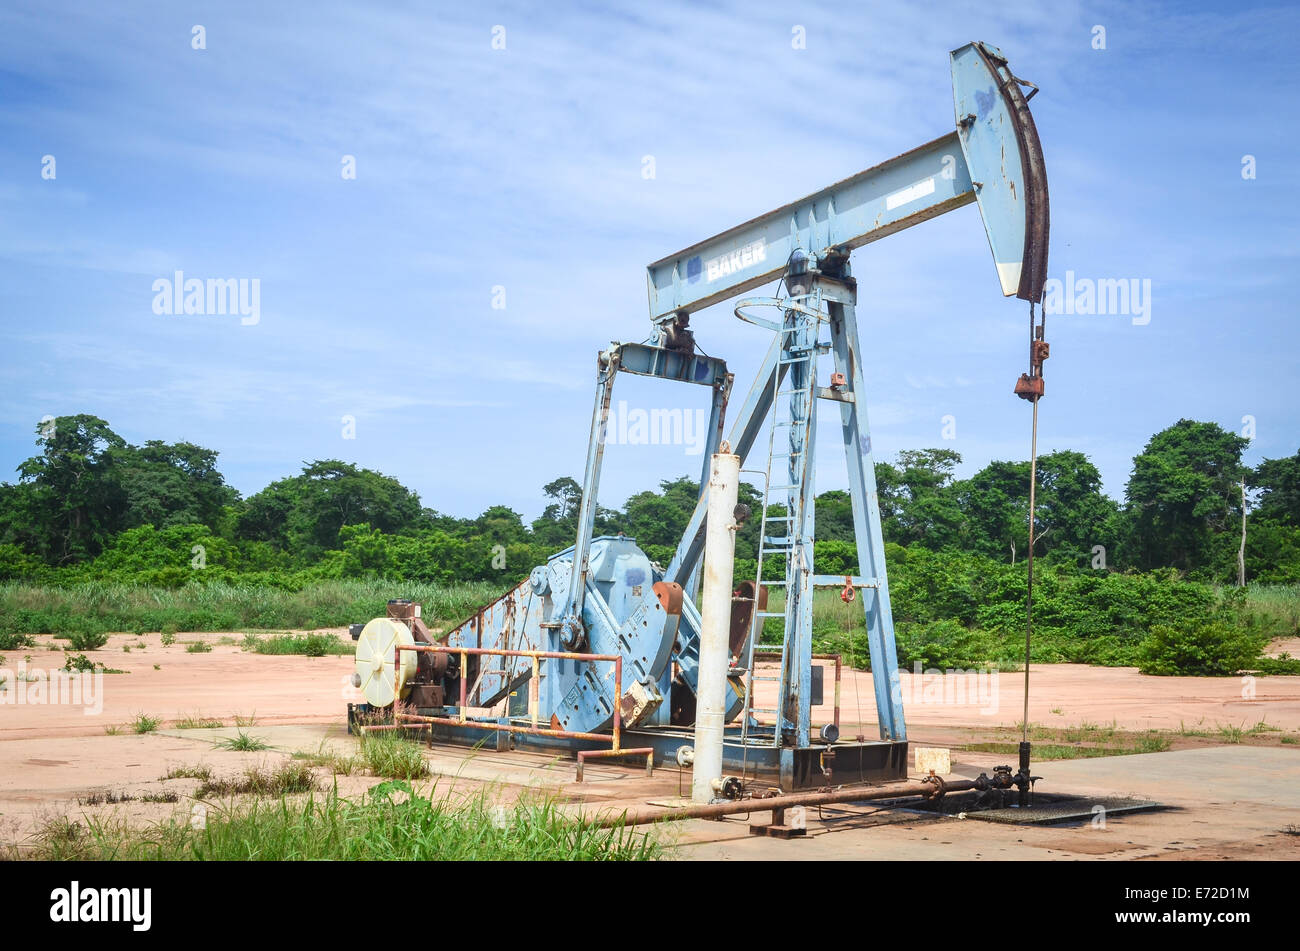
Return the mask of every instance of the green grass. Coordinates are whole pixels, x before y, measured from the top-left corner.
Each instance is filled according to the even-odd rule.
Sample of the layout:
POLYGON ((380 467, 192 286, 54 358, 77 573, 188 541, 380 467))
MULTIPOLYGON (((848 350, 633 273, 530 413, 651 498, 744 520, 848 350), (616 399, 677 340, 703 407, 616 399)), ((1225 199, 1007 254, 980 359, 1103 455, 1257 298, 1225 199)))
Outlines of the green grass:
POLYGON ((178 729, 208 729, 219 728, 223 726, 222 720, 214 718, 206 718, 201 716, 196 713, 177 721, 174 726, 178 729))
POLYGON ((386 778, 406 780, 422 778, 428 775, 430 771, 420 746, 416 743, 399 735, 394 730, 362 734, 360 746, 361 761, 373 775, 386 778))
POLYGON ((30 857, 41 860, 266 860, 414 861, 501 860, 542 861, 653 860, 666 855, 656 830, 616 827, 602 830, 564 814, 553 800, 537 796, 503 808, 483 794, 464 799, 418 793, 404 782, 389 782, 356 799, 342 798, 335 789, 298 799, 255 800, 226 808, 210 807, 204 828, 194 830, 186 815, 138 829, 121 816, 59 818, 45 825, 31 842, 30 857))
POLYGON ((242 730, 238 730, 235 737, 218 739, 214 744, 219 748, 233 751, 246 752, 261 751, 271 748, 264 740, 250 735, 242 730))
POLYGON ((141 713, 136 716, 132 727, 133 731, 138 734, 142 734, 151 733, 157 730, 161 724, 161 718, 154 717, 141 713))
POLYGON ((249 652, 268 655, 303 655, 307 656, 352 655, 356 647, 350 642, 326 633, 298 635, 285 632, 262 637, 251 634, 247 635, 242 643, 243 649, 249 652))
POLYGON ((358 754, 342 754, 325 749, 325 740, 316 750, 301 750, 291 753, 293 759, 304 761, 313 766, 329 768, 334 774, 350 776, 364 768, 364 759, 358 754))
POLYGON ((192 641, 187 644, 186 649, 186 653, 206 653, 212 651, 212 647, 204 641, 192 641))
POLYGON ((199 800, 219 796, 250 795, 266 797, 277 797, 314 791, 319 787, 311 766, 304 763, 289 761, 272 768, 257 766, 246 768, 242 773, 226 777, 219 777, 211 774, 203 780, 193 796, 199 800))
POLYGON ((481 582, 446 584, 376 580, 344 580, 312 582, 295 591, 263 584, 194 581, 177 588, 95 581, 56 586, 0 581, 0 651, 26 646, 28 634, 61 634, 73 631, 92 633, 161 631, 166 645, 181 631, 312 630, 340 626, 384 615, 388 599, 400 595, 421 602, 426 623, 462 621, 503 592, 503 585, 481 582))
POLYGON ((1293 632, 1300 632, 1300 584, 1279 584, 1261 585, 1252 583, 1247 586, 1246 601, 1248 607, 1278 621, 1293 632))
MULTIPOLYGON (((1158 735, 1139 734, 1115 737, 1121 745, 1098 746, 1072 745, 1065 743, 1034 743, 1031 754, 1035 760, 1064 760, 1126 755, 1167 751, 1172 743, 1169 738, 1158 735)), ((966 745, 963 749, 974 752, 994 753, 1015 756, 1018 752, 1018 744, 1006 742, 986 742, 966 745)))

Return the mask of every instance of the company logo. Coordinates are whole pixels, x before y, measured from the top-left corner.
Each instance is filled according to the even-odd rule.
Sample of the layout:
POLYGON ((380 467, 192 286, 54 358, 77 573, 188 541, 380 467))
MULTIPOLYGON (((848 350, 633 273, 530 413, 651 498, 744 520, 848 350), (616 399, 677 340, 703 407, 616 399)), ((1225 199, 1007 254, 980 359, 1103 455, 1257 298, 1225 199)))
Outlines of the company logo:
MULTIPOLYGON (((766 248, 764 239, 760 238, 735 250, 706 261, 703 266, 707 281, 711 282, 749 268, 766 260, 766 248)), ((691 267, 688 261, 688 279, 691 267)))
POLYGON ((57 923, 98 922, 130 922, 136 932, 148 931, 151 926, 151 888, 81 888, 78 881, 73 880, 68 888, 56 888, 51 893, 50 920, 57 923))

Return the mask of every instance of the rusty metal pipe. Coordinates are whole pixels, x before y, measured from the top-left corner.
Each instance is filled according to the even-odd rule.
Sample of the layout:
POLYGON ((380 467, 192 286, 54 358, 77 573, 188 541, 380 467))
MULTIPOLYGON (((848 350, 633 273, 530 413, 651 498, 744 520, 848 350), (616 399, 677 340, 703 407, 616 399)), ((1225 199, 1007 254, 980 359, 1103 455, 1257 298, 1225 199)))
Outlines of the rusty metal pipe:
POLYGON ((452 653, 470 655, 515 656, 541 658, 607 661, 611 662, 621 660, 621 655, 598 654, 575 652, 477 648, 459 647, 434 644, 412 644, 410 645, 395 645, 395 649, 401 651, 452 653))
POLYGON ((584 768, 586 760, 598 758, 616 758, 634 755, 644 755, 646 759, 646 776, 653 776, 653 762, 654 750, 650 748, 632 748, 628 749, 592 750, 577 751, 576 782, 584 782, 584 768))
MULTIPOLYGON (((607 828, 615 826, 631 826, 696 818, 719 818, 736 814, 782 810, 795 806, 809 806, 921 797, 932 798, 936 791, 935 786, 927 782, 914 782, 892 787, 863 787, 822 792, 792 794, 763 799, 748 799, 656 811, 638 810, 615 815, 602 815, 590 823, 594 828, 607 828)), ((974 787, 972 780, 962 780, 944 784, 945 792, 974 787)))
POLYGON ((464 720, 448 717, 431 717, 413 714, 398 714, 397 718, 403 721, 445 725, 507 732, 522 733, 566 739, 584 739, 607 743, 611 740, 610 734, 602 734, 572 731, 565 731, 476 720, 464 720))

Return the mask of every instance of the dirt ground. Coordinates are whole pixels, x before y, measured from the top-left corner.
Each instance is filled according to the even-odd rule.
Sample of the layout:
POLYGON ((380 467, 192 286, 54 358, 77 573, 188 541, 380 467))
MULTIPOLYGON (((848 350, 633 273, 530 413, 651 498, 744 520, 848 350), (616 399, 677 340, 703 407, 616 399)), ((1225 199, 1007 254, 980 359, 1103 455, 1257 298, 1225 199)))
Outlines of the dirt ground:
MULTIPOLYGON (((746 820, 680 822, 669 831, 680 858, 1224 858, 1300 858, 1300 688, 1300 677, 1235 678, 1161 678, 1140 676, 1134 669, 1054 665, 1031 670, 1030 722, 1041 727, 1113 726, 1121 731, 1163 731, 1169 752, 1040 762, 1044 792, 1149 796, 1175 808, 1111 819, 1103 829, 1090 825, 1029 828, 862 806, 809 811, 809 836, 789 842, 750 836, 746 820), (1234 743, 1223 743, 1220 730, 1242 727, 1234 743)), ((0 696, 0 842, 21 843, 50 817, 114 810, 144 822, 187 811, 194 780, 161 780, 172 765, 206 763, 223 773, 323 746, 346 750, 354 744, 343 724, 351 657, 266 656, 244 653, 225 635, 180 634, 173 645, 163 646, 158 635, 117 635, 90 659, 126 672, 102 675, 102 691, 88 705, 17 703, 15 693, 0 696), (179 802, 87 806, 80 801, 104 790, 140 795, 176 790, 179 802), (236 719, 273 748, 255 754, 217 749, 216 739, 234 734, 236 719), (137 736, 131 724, 141 713, 164 720, 158 731, 137 736), (180 729, 176 721, 199 717, 221 720, 221 728, 180 729), (186 641, 212 644, 211 653, 187 653, 186 641)), ((659 768, 651 779, 639 768, 610 763, 588 766, 586 783, 574 783, 573 762, 525 752, 491 753, 436 746, 429 754, 441 790, 472 791, 490 783, 506 799, 529 787, 543 788, 596 811, 672 798, 691 781, 674 766, 659 768)), ((982 740, 1013 741, 1021 713, 1023 673, 1003 674, 958 696, 945 680, 903 673, 903 693, 912 744, 953 747, 953 775, 972 776, 1008 759, 1006 755, 959 749, 982 740)), ((871 675, 845 670, 841 690, 842 735, 876 735, 871 675)), ((63 665, 64 652, 44 646, 4 656, 12 692, 32 685, 12 682, 20 662, 37 677, 63 665)), ((341 792, 359 791, 376 780, 339 776, 341 792)), ((830 720, 830 704, 818 708, 817 719, 830 720)))

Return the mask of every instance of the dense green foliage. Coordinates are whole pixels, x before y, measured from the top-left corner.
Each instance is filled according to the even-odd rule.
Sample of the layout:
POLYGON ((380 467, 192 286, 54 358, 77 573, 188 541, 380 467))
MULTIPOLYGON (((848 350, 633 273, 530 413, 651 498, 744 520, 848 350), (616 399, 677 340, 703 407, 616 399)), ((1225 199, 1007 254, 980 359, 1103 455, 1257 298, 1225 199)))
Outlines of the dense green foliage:
MULTIPOLYGON (((423 506, 417 495, 390 477, 338 460, 317 460, 245 499, 224 483, 214 452, 189 443, 130 445, 95 416, 60 417, 38 431, 38 453, 18 467, 19 481, 0 485, 0 647, 22 647, 24 634, 57 633, 90 651, 105 631, 281 629, 334 626, 371 615, 394 594, 420 598, 433 618, 460 619, 573 541, 582 489, 565 476, 543 485, 546 508, 530 525, 511 509, 494 505, 475 518, 454 518, 423 506)), ((1243 504, 1247 512, 1246 577, 1271 584, 1300 582, 1300 454, 1247 468, 1240 459, 1248 441, 1211 423, 1182 420, 1152 438, 1135 460, 1122 504, 1102 494, 1100 474, 1082 453, 1061 450, 1040 457, 1036 520, 1038 658, 1143 665, 1145 669, 1219 669, 1237 657, 1231 644, 1206 660, 1181 646, 1188 637, 1224 640, 1225 624, 1254 644, 1269 631, 1296 629, 1293 621, 1258 625, 1241 602, 1222 598, 1218 586, 1236 584, 1243 504), (1141 651, 1156 631, 1163 660, 1141 651)), ((932 665, 973 658, 1011 663, 1023 626, 1029 463, 994 461, 965 480, 956 476, 961 457, 951 449, 922 449, 875 466, 900 656, 932 665)), ((696 503, 698 486, 683 476, 629 497, 621 510, 598 508, 597 533, 626 532, 662 565, 668 562, 696 503)), ((816 564, 823 574, 858 571, 849 494, 834 489, 817 496, 816 564)), ((756 514, 738 535, 737 576, 755 573, 761 500, 752 485, 742 485, 741 498, 756 514)), ((307 650, 313 646, 268 640, 263 650, 307 650)), ((821 619, 825 639, 837 638, 835 623, 821 619)), ((778 578, 782 565, 769 559, 764 576, 778 578)), ((838 625, 847 634, 861 622, 838 625)))
MULTIPOLYGON (((1036 573, 1032 661, 1141 666, 1148 673, 1211 673, 1210 669, 1191 656, 1178 654, 1168 643, 1168 631, 1187 631, 1192 639, 1221 640, 1229 633, 1231 643, 1205 645, 1206 652, 1238 661, 1235 668, 1277 673, 1289 671, 1262 663, 1259 654, 1271 639, 1300 634, 1300 590, 1291 590, 1284 599, 1277 587, 1224 588, 1181 578, 1171 569, 1147 573, 1081 572, 1065 564, 1044 564, 1036 573), (1148 649, 1153 631, 1165 630, 1165 640, 1148 649)), ((1024 657, 1026 576, 1022 570, 975 555, 891 546, 886 547, 899 662, 905 667, 968 669, 994 663, 1006 668, 1021 664, 1024 657)), ((860 606, 842 603, 835 591, 821 592, 813 613, 816 649, 843 652, 860 665, 868 664, 867 647, 860 606)), ((772 634, 780 629, 769 621, 772 634)))

